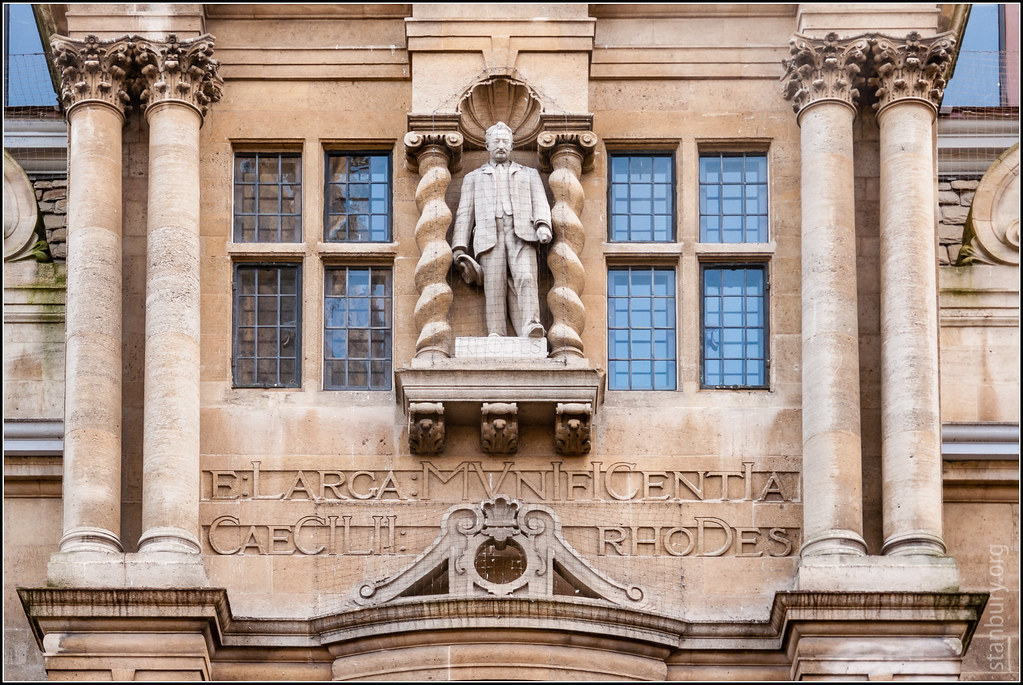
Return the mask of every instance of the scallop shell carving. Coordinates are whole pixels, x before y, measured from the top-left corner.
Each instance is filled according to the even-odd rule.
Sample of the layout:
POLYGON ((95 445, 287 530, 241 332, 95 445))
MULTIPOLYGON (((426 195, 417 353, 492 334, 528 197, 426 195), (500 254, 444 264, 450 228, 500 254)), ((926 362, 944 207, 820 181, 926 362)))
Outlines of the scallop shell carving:
POLYGON ((543 107, 536 93, 525 83, 506 77, 493 77, 474 85, 461 99, 458 108, 462 114, 461 127, 466 143, 474 147, 485 148, 485 134, 488 127, 502 120, 512 129, 516 148, 532 145, 541 130, 540 115, 543 107))

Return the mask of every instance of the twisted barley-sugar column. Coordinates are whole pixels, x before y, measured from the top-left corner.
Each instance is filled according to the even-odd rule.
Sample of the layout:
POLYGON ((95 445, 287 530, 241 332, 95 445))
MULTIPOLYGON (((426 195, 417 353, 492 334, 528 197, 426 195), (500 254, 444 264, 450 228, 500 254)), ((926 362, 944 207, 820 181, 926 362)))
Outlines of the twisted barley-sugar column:
POLYGON ((585 357, 581 335, 585 325, 585 307, 581 299, 585 284, 585 270, 579 256, 585 244, 585 231, 580 218, 586 194, 580 181, 583 171, 591 162, 597 139, 593 132, 558 133, 547 131, 538 136, 538 145, 544 165, 553 168, 548 181, 554 200, 552 211, 553 230, 555 238, 546 260, 555 282, 546 296, 553 320, 548 335, 552 358, 585 357))
POLYGON ((199 476, 200 264, 200 206, 199 133, 208 100, 203 89, 211 76, 212 43, 208 37, 179 42, 172 35, 166 43, 145 43, 143 55, 149 62, 141 70, 148 83, 149 163, 143 471, 143 533, 138 544, 140 552, 200 552, 198 529, 199 476))
POLYGON ((863 39, 841 42, 832 34, 822 41, 796 36, 792 41, 785 96, 793 100, 801 135, 802 277, 802 406, 804 507, 802 556, 867 554, 862 534, 862 490, 855 227, 853 129, 858 91, 852 86, 866 57, 867 43, 863 39))
POLYGON ((446 233, 452 219, 452 213, 444 198, 451 179, 450 167, 457 166, 463 141, 460 133, 429 133, 409 132, 404 139, 408 168, 422 174, 414 196, 420 215, 415 230, 415 238, 421 254, 413 276, 420 295, 414 309, 414 319, 419 332, 415 356, 419 358, 451 357, 453 345, 453 332, 448 317, 454 294, 447 282, 447 274, 452 262, 452 250, 446 239, 446 233))
POLYGON ((127 95, 123 88, 131 57, 126 40, 102 41, 91 35, 82 42, 55 35, 51 41, 56 63, 62 74, 61 94, 69 121, 67 242, 66 367, 63 475, 63 535, 58 546, 61 552, 98 551, 116 553, 123 551, 120 539, 121 492, 122 272, 122 132, 127 95))
POLYGON ((880 151, 881 232, 882 460, 884 555, 944 555, 942 516, 941 436, 939 381, 934 142, 934 123, 954 43, 947 34, 924 40, 913 33, 905 39, 879 39, 874 47, 876 78, 870 83, 877 86, 880 151))

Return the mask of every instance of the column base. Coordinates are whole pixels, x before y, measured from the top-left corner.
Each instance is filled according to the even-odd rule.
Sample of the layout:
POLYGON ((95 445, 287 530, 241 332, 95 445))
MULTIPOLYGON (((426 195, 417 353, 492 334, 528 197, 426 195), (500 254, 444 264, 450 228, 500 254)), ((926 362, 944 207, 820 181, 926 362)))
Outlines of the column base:
POLYGON ((105 529, 93 527, 76 527, 66 532, 62 537, 57 548, 63 553, 94 553, 117 554, 123 553, 123 548, 117 534, 105 529))
POLYGON ((208 587, 209 583, 200 555, 163 552, 142 554, 113 554, 101 552, 85 552, 65 553, 59 552, 51 556, 47 569, 47 584, 52 587, 114 588, 153 588, 208 587))
POLYGON ((959 592, 959 576, 957 564, 952 557, 916 556, 902 556, 895 558, 888 556, 855 557, 832 555, 807 557, 802 558, 797 572, 797 589, 801 591, 858 592, 959 592))
POLYGON ((862 557, 866 556, 867 547, 862 537, 853 531, 845 530, 828 530, 817 534, 806 540, 801 547, 800 553, 801 557, 834 556, 838 555, 845 556, 862 557))
POLYGON ((882 547, 882 553, 887 556, 921 556, 944 557, 947 549, 941 537, 925 531, 915 531, 887 538, 882 547))
POLYGON ((192 554, 197 555, 201 553, 201 546, 197 538, 190 531, 177 527, 168 526, 150 528, 143 533, 139 540, 139 554, 162 553, 166 552, 181 554, 192 554))

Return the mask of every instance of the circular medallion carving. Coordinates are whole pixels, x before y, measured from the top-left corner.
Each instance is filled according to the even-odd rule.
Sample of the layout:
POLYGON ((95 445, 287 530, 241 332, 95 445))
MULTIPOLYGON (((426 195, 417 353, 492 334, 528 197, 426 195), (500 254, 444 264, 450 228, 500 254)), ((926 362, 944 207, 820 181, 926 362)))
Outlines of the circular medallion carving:
POLYGON ((472 86, 462 98, 457 109, 462 113, 461 126, 467 144, 480 148, 485 148, 485 133, 488 128, 499 121, 505 122, 512 130, 516 149, 527 146, 534 142, 541 129, 540 117, 542 106, 538 95, 526 83, 505 76, 489 78, 472 86))
POLYGON ((525 572, 527 565, 527 557, 521 546, 513 540, 507 540, 504 545, 499 547, 492 537, 479 546, 475 554, 474 563, 476 571, 481 578, 496 585, 502 585, 516 580, 525 572))

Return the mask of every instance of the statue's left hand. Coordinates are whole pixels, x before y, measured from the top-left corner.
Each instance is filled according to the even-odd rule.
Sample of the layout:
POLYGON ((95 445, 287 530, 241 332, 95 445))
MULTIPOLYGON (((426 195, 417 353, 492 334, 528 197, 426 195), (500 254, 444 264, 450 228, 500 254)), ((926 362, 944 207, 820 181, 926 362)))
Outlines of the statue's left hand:
POLYGON ((536 229, 537 239, 542 244, 547 244, 551 242, 553 235, 550 227, 544 224, 539 224, 536 229))

